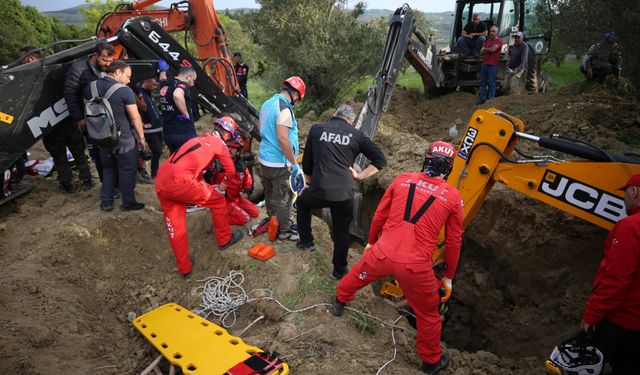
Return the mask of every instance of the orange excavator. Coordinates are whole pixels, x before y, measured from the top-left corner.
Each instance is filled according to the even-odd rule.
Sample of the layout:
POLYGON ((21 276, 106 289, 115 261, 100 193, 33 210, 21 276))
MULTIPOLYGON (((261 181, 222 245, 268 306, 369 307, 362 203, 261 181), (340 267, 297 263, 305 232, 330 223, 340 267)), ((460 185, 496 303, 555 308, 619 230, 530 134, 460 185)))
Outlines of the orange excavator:
POLYGON ((118 58, 126 58, 133 71, 132 81, 136 82, 154 76, 159 59, 167 61, 172 73, 177 73, 182 66, 192 66, 196 72, 197 78, 191 92, 192 99, 206 111, 218 116, 230 115, 235 118, 244 136, 260 140, 258 121, 259 111, 241 94, 226 44, 223 30, 211 0, 190 0, 177 3, 164 10, 145 9, 160 0, 142 0, 129 4, 120 5, 115 11, 104 14, 97 27, 98 38, 90 38, 80 45, 78 41, 58 41, 34 51, 43 55, 42 59, 24 64, 21 58, 0 68, 0 172, 6 171, 3 175, 3 193, 0 197, 0 204, 19 195, 19 190, 11 187, 11 167, 26 150, 68 117, 69 113, 62 91, 67 69, 74 62, 94 54, 96 44, 110 42, 118 51, 118 58), (185 31, 185 37, 190 36, 197 49, 195 56, 174 39, 167 31, 185 31), (74 47, 54 53, 63 43, 74 43, 74 47))
MULTIPOLYGON (((221 90, 225 95, 232 96, 240 95, 239 85, 234 71, 231 56, 228 49, 223 27, 218 17, 212 0, 186 0, 171 4, 168 9, 148 9, 161 0, 139 0, 132 3, 119 4, 114 11, 106 13, 101 17, 96 27, 96 36, 107 38, 114 36, 118 31, 128 20, 136 17, 147 16, 169 33, 178 32, 185 32, 185 42, 183 47, 188 50, 186 42, 189 36, 195 45, 196 52, 189 51, 196 59, 202 63, 202 67, 209 77, 221 90)), ((116 57, 125 57, 125 52, 122 46, 116 45, 116 57)))

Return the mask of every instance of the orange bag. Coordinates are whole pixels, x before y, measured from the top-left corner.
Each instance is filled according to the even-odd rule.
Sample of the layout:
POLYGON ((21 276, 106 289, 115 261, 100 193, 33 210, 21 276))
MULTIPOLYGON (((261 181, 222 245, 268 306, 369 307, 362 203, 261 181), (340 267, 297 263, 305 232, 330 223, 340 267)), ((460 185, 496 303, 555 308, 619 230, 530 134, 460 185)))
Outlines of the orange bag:
POLYGON ((272 242, 276 240, 279 232, 279 226, 278 221, 276 216, 274 215, 275 216, 271 216, 269 222, 267 232, 268 237, 269 241, 273 241, 272 242))
POLYGON ((264 261, 268 260, 275 255, 275 251, 273 246, 267 245, 263 243, 258 243, 248 250, 248 255, 259 260, 264 261))

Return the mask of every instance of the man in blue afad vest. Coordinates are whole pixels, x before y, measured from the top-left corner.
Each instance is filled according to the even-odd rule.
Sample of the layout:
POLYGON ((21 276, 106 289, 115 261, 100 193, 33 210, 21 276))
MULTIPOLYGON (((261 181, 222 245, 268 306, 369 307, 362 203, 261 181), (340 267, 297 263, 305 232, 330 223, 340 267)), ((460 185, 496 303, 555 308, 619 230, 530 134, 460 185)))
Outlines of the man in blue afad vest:
POLYGON ((297 157, 299 153, 299 146, 297 122, 292 108, 304 99, 306 86, 301 77, 293 76, 284 81, 281 91, 268 100, 262 105, 260 113, 260 129, 261 141, 259 146, 258 159, 260 164, 265 196, 265 203, 268 215, 277 217, 279 226, 278 240, 282 241, 287 240, 297 241, 299 237, 296 228, 291 226, 290 211, 292 196, 288 183, 290 175, 301 175, 301 169, 297 162, 297 157))

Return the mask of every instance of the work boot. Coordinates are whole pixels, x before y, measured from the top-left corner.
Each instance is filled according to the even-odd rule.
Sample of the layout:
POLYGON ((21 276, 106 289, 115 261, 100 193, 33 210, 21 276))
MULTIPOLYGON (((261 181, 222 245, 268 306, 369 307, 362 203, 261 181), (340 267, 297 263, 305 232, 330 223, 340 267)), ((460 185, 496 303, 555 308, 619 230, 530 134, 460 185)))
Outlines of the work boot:
POLYGON ((91 189, 94 185, 93 179, 89 178, 82 181, 82 187, 83 191, 87 191, 91 189))
POLYGON ((486 101, 486 99, 484 99, 480 98, 476 103, 476 105, 481 105, 485 103, 486 101))
POLYGON ((108 212, 113 210, 113 202, 107 203, 101 202, 100 207, 103 211, 108 212))
POLYGON ((59 185, 60 189, 69 194, 75 192, 75 189, 74 185, 70 182, 60 182, 59 185))
POLYGON ((334 281, 338 281, 342 279, 348 272, 348 268, 346 266, 340 269, 335 267, 334 268, 330 276, 330 278, 334 281))
POLYGON ((192 266, 191 270, 187 273, 186 274, 182 274, 182 278, 185 279, 185 280, 190 278, 192 274, 193 269, 195 265, 195 257, 193 254, 189 254, 188 256, 191 262, 192 266))
POLYGON ((233 232, 231 238, 225 245, 219 246, 219 250, 225 250, 242 239, 243 235, 243 234, 242 230, 235 230, 237 231, 233 232))
POLYGON ((450 363, 451 358, 449 353, 443 350, 441 354, 440 361, 436 364, 428 364, 427 362, 423 362, 421 370, 425 373, 431 375, 436 374, 448 367, 450 363))
POLYGON ((343 315, 345 309, 346 303, 341 302, 335 297, 330 309, 331 314, 337 317, 339 317, 343 315))
POLYGON ((311 241, 303 243, 300 239, 296 243, 296 247, 301 250, 306 250, 310 252, 316 251, 315 250, 315 246, 314 241, 311 241))
POLYGON ((145 208, 145 204, 139 202, 135 202, 131 204, 126 206, 124 205, 120 206, 123 211, 131 211, 140 210, 145 208))

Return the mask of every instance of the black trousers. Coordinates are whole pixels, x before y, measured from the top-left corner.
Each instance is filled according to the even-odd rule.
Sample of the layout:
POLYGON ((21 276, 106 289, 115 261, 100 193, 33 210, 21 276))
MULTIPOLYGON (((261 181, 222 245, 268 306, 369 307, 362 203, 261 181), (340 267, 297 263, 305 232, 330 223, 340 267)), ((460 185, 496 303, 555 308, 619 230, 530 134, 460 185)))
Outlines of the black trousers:
POLYGON ((60 183, 70 183, 72 179, 73 175, 70 164, 67 158, 67 147, 72 154, 79 172, 79 179, 84 180, 91 179, 91 174, 85 152, 85 141, 81 131, 77 128, 76 124, 70 121, 66 121, 54 127, 52 131, 43 138, 43 144, 52 157, 55 166, 58 172, 58 179, 60 183))
POLYGON ((333 258, 332 262, 335 270, 342 272, 346 270, 347 264, 347 258, 350 242, 349 226, 353 218, 353 199, 342 201, 327 201, 316 197, 308 191, 304 191, 297 199, 297 224, 301 242, 305 243, 313 241, 313 237, 311 227, 311 210, 321 208, 329 207, 331 211, 332 231, 332 238, 334 242, 333 258))
POLYGON ((146 140, 152 155, 151 160, 151 177, 155 178, 157 171, 159 167, 159 161, 164 147, 163 134, 162 132, 158 132, 154 133, 145 133, 145 138, 146 140))
POLYGON ((101 159, 103 163, 103 177, 100 195, 101 202, 104 204, 109 204, 113 202, 113 196, 114 190, 119 186, 122 196, 123 206, 127 207, 137 202, 135 196, 135 190, 138 160, 138 150, 135 148, 124 153, 113 153, 111 148, 100 148, 101 159))
POLYGON ((634 331, 623 328, 613 323, 608 320, 604 320, 595 327, 592 344, 599 349, 603 354, 605 362, 609 362, 613 370, 612 375, 623 375, 640 374, 640 331, 634 331))

